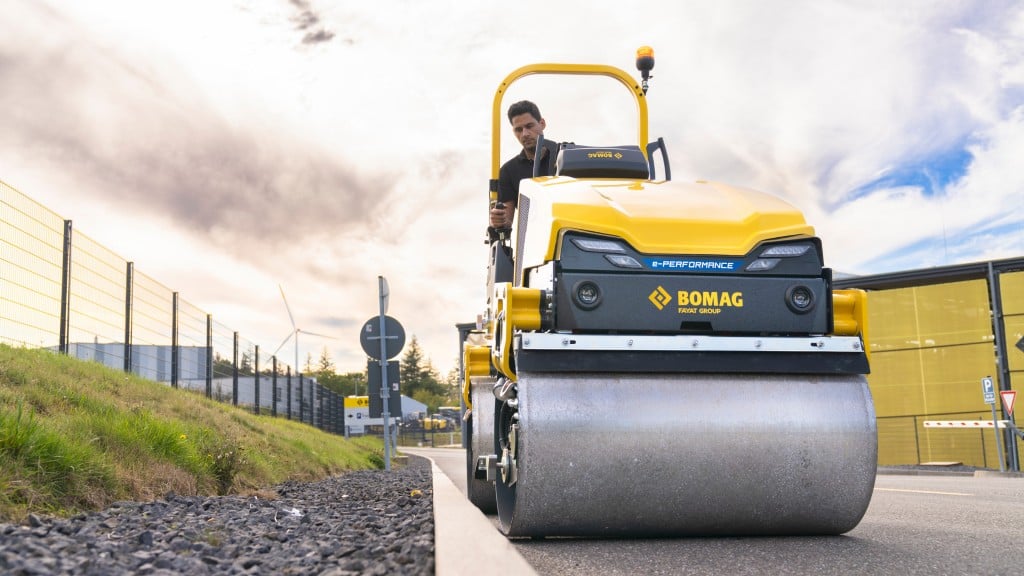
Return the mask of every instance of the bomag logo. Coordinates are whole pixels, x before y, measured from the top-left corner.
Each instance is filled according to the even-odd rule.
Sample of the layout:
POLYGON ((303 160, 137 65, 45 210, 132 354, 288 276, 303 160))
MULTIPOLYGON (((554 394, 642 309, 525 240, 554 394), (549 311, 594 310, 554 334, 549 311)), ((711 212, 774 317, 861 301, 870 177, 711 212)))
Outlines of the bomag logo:
POLYGON ((721 313, 723 308, 742 308, 744 304, 744 297, 742 292, 714 291, 693 291, 679 290, 677 294, 678 314, 692 314, 715 315, 721 313))
MULTIPOLYGON (((698 314, 711 315, 720 314, 723 308, 741 308, 745 305, 743 292, 715 291, 680 290, 675 293, 678 314, 698 314)), ((673 295, 660 285, 648 295, 648 299, 658 310, 662 310, 672 302, 673 295)))
MULTIPOLYGON (((602 158, 613 158, 613 153, 606 151, 600 152, 591 152, 587 154, 587 157, 591 159, 602 158)), ((621 157, 621 154, 618 155, 621 157)))
POLYGON ((672 296, 661 286, 659 286, 649 294, 648 298, 657 309, 661 310, 672 301, 672 296))

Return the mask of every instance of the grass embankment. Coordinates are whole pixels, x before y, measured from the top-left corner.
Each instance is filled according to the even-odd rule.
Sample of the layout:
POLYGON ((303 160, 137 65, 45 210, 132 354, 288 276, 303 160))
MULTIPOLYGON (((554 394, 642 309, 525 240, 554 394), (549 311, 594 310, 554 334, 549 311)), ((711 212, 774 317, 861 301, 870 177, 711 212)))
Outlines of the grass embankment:
POLYGON ((119 500, 147 501, 170 492, 185 495, 255 492, 286 480, 313 481, 345 470, 375 468, 383 466, 381 441, 372 437, 348 440, 281 417, 258 416, 239 408, 209 400, 202 395, 132 376, 89 362, 85 362, 43 350, 17 349, 0 344, 0 521, 21 521, 31 512, 67 516, 81 511, 101 509, 119 500))

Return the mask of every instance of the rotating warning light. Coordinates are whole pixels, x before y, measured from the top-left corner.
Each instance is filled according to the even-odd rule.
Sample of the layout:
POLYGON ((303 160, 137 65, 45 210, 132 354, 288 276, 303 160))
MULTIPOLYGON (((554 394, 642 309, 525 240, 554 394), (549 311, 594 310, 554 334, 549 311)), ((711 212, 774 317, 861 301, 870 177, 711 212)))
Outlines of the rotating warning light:
POLYGON ((654 66, 654 51, 652 47, 648 46, 643 46, 638 48, 636 54, 636 64, 637 68, 642 74, 642 79, 648 79, 650 76, 650 72, 654 66))
POLYGON ((636 63, 637 69, 641 72, 642 84, 642 92, 646 95, 648 88, 648 80, 652 77, 650 73, 654 66, 654 50, 649 46, 642 46, 637 49, 636 58, 636 63))

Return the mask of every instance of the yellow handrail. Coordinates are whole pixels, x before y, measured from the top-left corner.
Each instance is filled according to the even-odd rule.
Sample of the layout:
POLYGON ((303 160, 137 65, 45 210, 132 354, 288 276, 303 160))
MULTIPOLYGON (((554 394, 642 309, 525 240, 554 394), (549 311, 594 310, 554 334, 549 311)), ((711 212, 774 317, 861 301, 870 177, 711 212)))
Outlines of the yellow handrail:
MULTIPOLYGON (((612 66, 603 65, 581 64, 538 63, 521 67, 509 74, 499 85, 494 98, 492 120, 492 161, 491 180, 498 180, 501 162, 500 155, 500 136, 503 117, 502 103, 505 92, 517 80, 525 76, 536 74, 565 75, 593 75, 606 76, 616 79, 629 89, 634 96, 637 103, 639 116, 638 145, 645 155, 648 141, 648 111, 644 92, 639 83, 623 70, 612 66)), ((491 201, 496 200, 497 190, 491 190, 491 201)))

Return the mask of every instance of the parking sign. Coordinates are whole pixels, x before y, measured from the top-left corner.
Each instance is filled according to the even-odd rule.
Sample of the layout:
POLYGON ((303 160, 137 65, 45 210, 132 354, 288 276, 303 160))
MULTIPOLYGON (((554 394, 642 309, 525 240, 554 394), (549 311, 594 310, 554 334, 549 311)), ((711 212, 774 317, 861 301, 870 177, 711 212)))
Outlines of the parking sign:
POLYGON ((993 381, 991 377, 985 377, 981 379, 983 391, 984 401, 987 404, 995 404, 995 391, 993 381))

